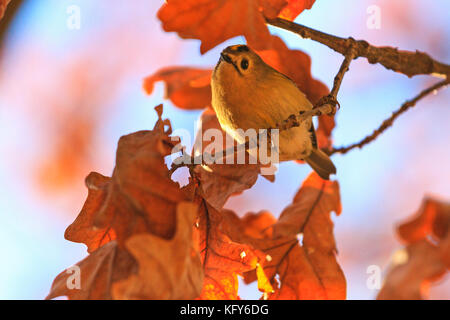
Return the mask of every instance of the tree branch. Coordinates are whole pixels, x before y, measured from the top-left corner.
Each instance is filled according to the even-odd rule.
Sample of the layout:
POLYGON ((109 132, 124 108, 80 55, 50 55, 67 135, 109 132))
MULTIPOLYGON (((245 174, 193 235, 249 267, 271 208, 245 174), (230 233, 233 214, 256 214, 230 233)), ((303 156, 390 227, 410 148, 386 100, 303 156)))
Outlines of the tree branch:
POLYGON ((337 98, 338 93, 345 73, 349 70, 349 66, 351 62, 355 57, 356 53, 353 43, 352 44, 351 40, 345 53, 345 57, 338 72, 334 78, 333 87, 329 95, 322 97, 313 109, 309 111, 300 111, 298 115, 294 114, 290 116, 280 124, 277 124, 276 128, 281 130, 280 131, 289 129, 293 127, 297 127, 304 121, 314 116, 319 116, 324 114, 329 115, 334 115, 336 111, 336 106, 339 105, 337 98))
POLYGON ((356 53, 355 58, 362 57, 366 58, 370 64, 379 63, 386 68, 406 75, 410 77, 421 74, 437 75, 443 77, 450 78, 450 66, 446 64, 436 61, 427 54, 419 51, 414 52, 401 50, 390 47, 376 47, 363 40, 355 40, 351 37, 346 39, 318 31, 296 23, 281 18, 267 19, 266 17, 266 22, 271 25, 290 31, 299 35, 303 38, 308 38, 325 45, 337 52, 345 55, 350 45, 354 45, 356 53))
POLYGON ((446 86, 450 83, 450 79, 445 79, 422 91, 418 95, 402 104, 400 108, 394 112, 388 119, 384 120, 382 124, 370 135, 366 136, 365 138, 358 142, 345 147, 333 148, 329 154, 339 153, 344 154, 351 150, 355 148, 361 148, 367 144, 373 141, 382 133, 393 124, 396 119, 402 114, 414 106, 420 100, 431 93, 435 93, 439 89, 446 86))

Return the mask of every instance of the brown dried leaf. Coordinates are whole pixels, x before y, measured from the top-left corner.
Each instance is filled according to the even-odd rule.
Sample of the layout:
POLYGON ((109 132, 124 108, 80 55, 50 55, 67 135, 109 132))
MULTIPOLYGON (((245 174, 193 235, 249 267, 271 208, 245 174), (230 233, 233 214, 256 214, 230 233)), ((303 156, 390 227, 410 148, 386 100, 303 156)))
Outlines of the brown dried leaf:
MULTIPOLYGON (((100 187, 94 195, 88 195, 86 208, 68 229, 65 236, 68 240, 87 244, 90 252, 107 240, 96 240, 116 237, 119 245, 123 245, 127 238, 137 233, 150 233, 168 239, 172 238, 175 232, 176 212, 176 207, 178 203, 187 199, 186 195, 180 188, 178 184, 170 179, 167 167, 164 162, 164 157, 170 154, 173 147, 173 144, 169 136, 170 130, 170 122, 161 119, 162 106, 157 106, 159 118, 153 131, 140 131, 120 138, 116 156, 116 165, 112 177, 109 181, 103 176, 101 185, 93 184, 94 189, 100 187), (169 131, 165 131, 165 126, 169 126, 169 131)), ((96 174, 97 180, 100 175, 96 174)))
POLYGON ((106 198, 111 178, 107 177, 95 172, 91 172, 85 179, 85 183, 88 190, 88 195, 84 205, 81 211, 75 220, 66 230, 64 235, 66 239, 75 242, 85 243, 88 248, 88 252, 91 253, 103 245, 115 239, 116 237, 114 230, 108 227, 102 228, 97 228, 93 227, 95 214, 100 210, 106 198))
POLYGON ((174 105, 183 109, 202 109, 211 105, 211 91, 210 82, 212 70, 206 69, 199 69, 188 67, 169 67, 161 69, 144 80, 144 89, 150 95, 153 91, 155 82, 164 81, 166 86, 165 94, 165 98, 171 100, 174 105))
MULTIPOLYGON (((256 183, 260 170, 260 165, 256 164, 248 164, 248 153, 246 156, 246 164, 227 164, 225 158, 222 158, 223 165, 216 163, 207 165, 197 166, 195 169, 195 173, 200 182, 200 193, 205 200, 217 210, 221 209, 230 196, 241 193, 245 190, 249 189, 256 183)), ((196 137, 195 148, 194 154, 202 153, 209 154, 216 152, 221 152, 225 155, 225 151, 231 147, 232 149, 234 144, 233 139, 222 130, 213 109, 206 109, 201 115, 199 123, 200 127, 196 137), (222 134, 223 145, 217 144, 219 150, 209 148, 212 142, 201 141, 204 134, 209 129, 218 129, 222 134), (227 147, 227 139, 233 143, 227 147)), ((235 154, 233 159, 237 160, 235 154)))
POLYGON ((203 283, 203 271, 199 254, 194 247, 192 233, 193 224, 197 214, 197 205, 187 202, 180 202, 177 207, 177 229, 173 238, 168 240, 149 234, 143 234, 135 235, 126 241, 126 247, 139 263, 139 270, 137 274, 114 284, 113 295, 115 299, 193 299, 199 296, 203 283))
POLYGON ((68 284, 73 284, 72 277, 76 274, 71 270, 61 272, 55 279, 49 294, 46 299, 52 299, 61 296, 66 296, 72 300, 87 300, 85 299, 97 300, 112 299, 111 292, 111 287, 114 282, 127 278, 131 274, 136 272, 137 264, 130 254, 125 250, 120 248, 116 241, 111 241, 95 251, 76 265, 80 268, 80 289, 70 289, 68 284))

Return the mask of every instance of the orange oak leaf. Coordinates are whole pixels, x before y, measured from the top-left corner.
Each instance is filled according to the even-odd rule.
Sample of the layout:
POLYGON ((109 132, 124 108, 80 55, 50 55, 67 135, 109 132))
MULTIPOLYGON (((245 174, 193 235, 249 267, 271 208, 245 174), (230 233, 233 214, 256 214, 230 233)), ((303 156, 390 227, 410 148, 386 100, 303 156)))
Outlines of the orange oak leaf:
POLYGON ((343 273, 336 259, 336 246, 333 231, 333 223, 329 214, 333 211, 340 215, 341 209, 339 185, 336 181, 324 181, 314 172, 309 175, 296 195, 292 204, 283 210, 278 221, 273 227, 273 239, 281 238, 283 244, 291 236, 299 238, 299 244, 290 242, 277 249, 266 250, 272 257, 272 261, 266 264, 265 269, 269 271, 268 276, 276 271, 280 276, 280 289, 273 294, 270 298, 285 299, 297 299, 309 296, 314 299, 320 296, 327 299, 345 299, 346 293, 346 281, 343 273), (293 287, 293 283, 298 283, 297 288, 293 287), (278 258, 281 250, 282 256, 278 258))
POLYGON ((288 4, 282 10, 279 15, 279 17, 289 20, 293 21, 298 15, 306 9, 311 9, 312 5, 314 4, 315 0, 286 0, 288 4))
POLYGON ((277 222, 273 227, 273 238, 295 236, 300 233, 303 233, 303 243, 305 246, 310 245, 316 248, 326 248, 328 252, 335 250, 335 245, 333 233, 333 224, 331 220, 330 213, 334 211, 338 216, 341 212, 341 207, 339 185, 337 181, 329 181, 321 179, 318 175, 313 172, 308 176, 295 196, 292 203, 283 210, 277 222))
POLYGON ((393 266, 386 277, 384 284, 377 297, 380 300, 416 300, 423 299, 426 295, 431 282, 439 280, 446 273, 446 268, 442 259, 439 248, 427 240, 423 239, 408 245, 400 254, 400 261, 394 261, 393 266))
POLYGON ((126 241, 126 247, 139 264, 138 274, 133 274, 128 278, 113 284, 113 295, 115 299, 193 299, 199 296, 203 283, 203 270, 199 254, 195 247, 192 234, 194 221, 197 215, 197 205, 189 202, 180 202, 177 207, 177 221, 176 232, 173 238, 168 240, 149 234, 142 234, 134 235, 126 241))
POLYGON ((212 70, 206 69, 199 69, 188 67, 169 67, 161 69, 144 80, 144 89, 150 95, 153 91, 155 82, 164 81, 166 86, 165 94, 165 98, 171 100, 174 105, 183 109, 202 109, 211 105, 211 91, 210 82, 212 70))
POLYGON ((236 36, 243 35, 256 48, 265 43, 269 38, 269 33, 264 18, 274 18, 279 15, 285 18, 292 20, 305 9, 310 9, 315 0, 167 0, 158 13, 158 18, 162 21, 163 29, 167 32, 176 31, 181 38, 196 39, 202 40, 200 50, 202 54, 221 43, 236 36))
POLYGON ((450 231, 450 203, 446 203, 427 197, 423 202, 415 217, 408 221, 402 223, 397 230, 400 237, 406 242, 411 243, 425 238, 429 235, 439 240, 443 239, 450 231))
POLYGON ((439 280, 450 268, 450 204, 428 197, 423 200, 421 207, 415 216, 398 226, 397 231, 402 241, 406 243, 406 248, 394 255, 392 265, 377 299, 423 299, 427 297, 428 290, 431 284, 439 280))
MULTIPOLYGON (((344 299, 346 295, 346 281, 343 273, 336 259, 336 247, 333 232, 333 224, 330 217, 332 210, 338 214, 341 212, 341 207, 338 182, 321 180, 316 173, 312 173, 304 182, 291 204, 284 210, 275 224, 266 223, 261 225, 259 237, 254 235, 259 228, 254 228, 252 237, 248 237, 245 232, 246 227, 241 224, 239 235, 235 233, 232 237, 238 237, 240 241, 250 244, 266 254, 266 258, 262 265, 265 274, 273 288, 273 292, 266 292, 268 299, 344 299), (266 230, 271 226, 272 234, 266 230)), ((257 280, 255 272, 250 272, 245 275, 247 283, 257 280)), ((265 281, 264 278, 258 277, 258 281, 265 281)), ((235 225, 240 224, 236 220, 235 225)))
POLYGON ((220 210, 231 195, 242 193, 245 189, 249 189, 256 183, 260 170, 260 164, 249 164, 249 158, 248 154, 244 154, 246 159, 245 164, 237 164, 237 159, 234 151, 231 157, 225 155, 225 151, 232 149, 235 144, 233 139, 222 130, 215 114, 213 110, 208 108, 202 113, 199 123, 199 130, 197 134, 194 146, 194 155, 203 154, 204 157, 210 154, 218 155, 214 163, 200 166, 197 166, 194 170, 197 178, 200 182, 200 190, 201 194, 215 209, 220 210), (213 132, 221 133, 220 137, 209 138, 205 133, 210 129, 217 129, 213 132), (234 160, 234 163, 227 163, 228 159, 234 160), (221 138, 223 143, 216 139, 221 138), (219 158, 222 164, 218 160, 219 158))
MULTIPOLYGON (((163 28, 166 32, 176 31, 181 38, 196 39, 202 40, 200 50, 202 54, 228 39, 241 35, 245 36, 249 40, 256 46, 263 44, 268 39, 270 35, 264 19, 264 9, 271 7, 262 5, 265 2, 261 0, 168 0, 161 8, 158 13, 158 18, 161 20, 163 28)), ((272 7, 270 14, 274 13, 272 7)))
POLYGON ((3 17, 6 10, 7 6, 10 1, 11 0, 0 0, 0 19, 2 19, 2 17, 3 17))
POLYGON ((82 261, 76 264, 76 268, 72 267, 62 272, 55 278, 50 291, 46 299, 52 299, 61 296, 66 296, 72 300, 84 300, 88 299, 97 300, 112 299, 111 291, 113 283, 122 279, 126 278, 137 270, 137 266, 136 262, 128 252, 118 246, 117 242, 112 241, 99 248, 82 261))
POLYGON ((159 119, 152 131, 140 131, 120 138, 116 155, 116 165, 110 181, 105 177, 100 179, 98 174, 91 175, 87 182, 92 182, 93 178, 101 181, 100 185, 94 183, 93 187, 102 189, 93 196, 88 195, 86 208, 68 229, 66 236, 67 240, 86 243, 90 251, 105 242, 97 240, 115 237, 121 246, 127 238, 136 233, 150 233, 168 239, 172 237, 175 231, 176 213, 177 203, 186 200, 186 196, 177 183, 170 179, 167 167, 164 162, 164 157, 170 154, 174 144, 169 136, 170 130, 170 122, 161 119, 162 106, 157 106, 159 119), (95 245, 91 241, 97 241, 95 245), (168 125, 169 129, 165 129, 168 125))
POLYGON ((224 299, 238 299, 238 284, 237 275, 255 269, 260 260, 264 258, 264 255, 249 245, 233 241, 230 238, 224 231, 230 228, 231 221, 227 221, 227 215, 224 215, 210 206, 202 199, 201 204, 202 212, 199 218, 198 226, 199 230, 200 252, 205 275, 203 289, 199 299, 209 300, 224 299))
POLYGON ((249 237, 257 239, 264 238, 270 238, 272 235, 272 227, 277 221, 271 213, 267 211, 261 211, 257 213, 248 213, 241 218, 241 223, 243 227, 242 233, 249 237))

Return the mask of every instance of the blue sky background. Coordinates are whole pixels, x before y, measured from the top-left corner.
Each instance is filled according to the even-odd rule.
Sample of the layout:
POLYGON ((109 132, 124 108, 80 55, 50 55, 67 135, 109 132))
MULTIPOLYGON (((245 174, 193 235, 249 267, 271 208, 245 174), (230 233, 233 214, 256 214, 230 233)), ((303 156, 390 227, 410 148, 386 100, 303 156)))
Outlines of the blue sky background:
MULTIPOLYGON (((46 111, 48 106, 42 96, 63 95, 71 80, 71 73, 64 73, 64 66, 80 56, 90 56, 99 72, 117 68, 118 77, 109 91, 111 97, 102 106, 104 114, 95 134, 99 148, 91 148, 85 176, 92 170, 107 175, 112 172, 117 139, 124 134, 153 127, 156 117, 152 107, 164 101, 164 115, 171 119, 173 128, 183 128, 194 132, 194 123, 201 111, 181 111, 163 99, 163 84, 158 84, 152 96, 146 96, 142 89, 142 79, 162 66, 177 65, 214 66, 220 51, 229 44, 243 42, 242 36, 223 43, 203 56, 199 54, 199 40, 180 40, 175 33, 163 33, 155 16, 160 4, 156 1, 133 1, 133 6, 124 1, 48 0, 44 1, 26 1, 10 31, 0 63, 0 248, 2 259, 0 266, 0 299, 40 299, 45 297, 55 276, 87 255, 84 245, 69 242, 63 239, 64 230, 74 219, 82 206, 86 193, 82 176, 69 187, 59 191, 44 191, 36 184, 30 165, 45 156, 49 128, 59 114, 46 111), (66 27, 67 7, 75 3, 81 7, 81 30, 70 30, 66 27), (126 63, 129 67, 125 72, 116 65, 126 63), (109 37, 113 43, 105 47, 109 37)), ((414 213, 425 194, 450 200, 450 158, 448 122, 450 118, 449 89, 420 101, 415 108, 401 117, 396 124, 370 145, 341 156, 332 156, 338 170, 337 178, 341 187, 343 210, 341 217, 333 217, 340 262, 348 281, 348 299, 372 299, 378 293, 366 287, 368 265, 377 265, 386 271, 391 255, 401 246, 394 234, 395 224, 414 213)), ((311 10, 304 12, 297 21, 310 27, 339 36, 366 40, 375 45, 389 45, 407 50, 421 49, 440 61, 450 62, 450 38, 448 17, 450 2, 445 0, 376 1, 356 0, 318 0, 311 10), (374 4, 381 8, 381 29, 366 28, 368 6, 374 4)), ((404 102, 438 79, 420 75, 411 79, 360 59, 353 62, 343 82, 339 96, 341 108, 338 113, 334 139, 337 146, 349 144, 367 135, 404 102)), ((241 195, 233 198, 225 205, 241 214, 266 209, 278 215, 291 199, 309 172, 309 167, 292 163, 282 163, 274 184, 260 178, 255 187, 241 195)), ((330 86, 343 57, 315 42, 301 39, 287 32, 271 28, 273 33, 281 36, 290 47, 304 50, 312 57, 312 75, 330 86)), ((431 291, 433 297, 450 299, 449 280, 445 279, 431 291)), ((259 298, 255 285, 240 287, 241 298, 259 298)), ((59 108, 65 108, 64 98, 59 108)), ((176 174, 181 181, 186 177, 176 174)))

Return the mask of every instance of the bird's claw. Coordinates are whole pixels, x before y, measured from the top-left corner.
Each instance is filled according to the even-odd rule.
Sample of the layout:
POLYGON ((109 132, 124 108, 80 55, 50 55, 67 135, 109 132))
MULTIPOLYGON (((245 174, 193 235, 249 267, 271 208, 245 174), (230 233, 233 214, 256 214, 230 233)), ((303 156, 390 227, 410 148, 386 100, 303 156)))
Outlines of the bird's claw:
POLYGON ((329 104, 328 105, 332 106, 332 112, 328 114, 331 115, 335 115, 337 109, 340 109, 340 104, 336 99, 335 97, 330 94, 331 95, 324 96, 319 100, 316 107, 318 107, 329 104))

